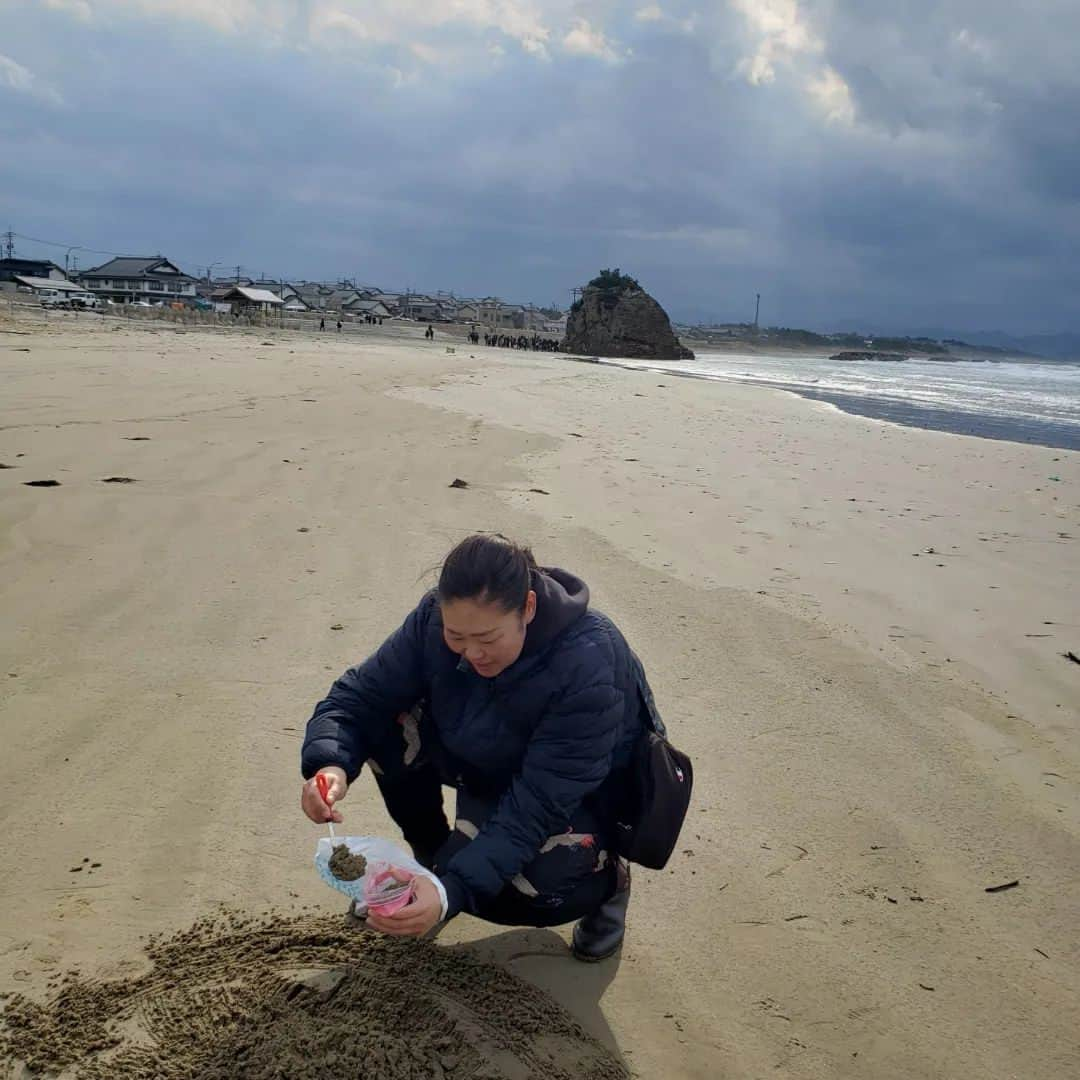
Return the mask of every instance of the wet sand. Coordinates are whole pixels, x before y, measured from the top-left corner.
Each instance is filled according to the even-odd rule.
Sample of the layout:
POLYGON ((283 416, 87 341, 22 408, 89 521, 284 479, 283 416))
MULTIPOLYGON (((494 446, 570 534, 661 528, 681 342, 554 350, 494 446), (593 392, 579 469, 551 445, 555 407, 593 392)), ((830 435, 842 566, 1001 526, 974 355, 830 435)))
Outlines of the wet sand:
MULTIPOLYGON (((1076 885, 1080 870, 1080 667, 1063 656, 1080 648, 1074 582, 1080 578, 1079 454, 893 427, 758 387, 718 387, 464 345, 426 344, 417 332, 330 334, 182 332, 58 321, 0 342, 5 399, 0 448, 3 651, 0 777, 0 987, 44 1000, 50 978, 77 964, 87 977, 133 979, 147 970, 139 936, 180 931, 224 903, 250 911, 342 908, 309 865, 319 831, 298 813, 297 751, 307 713, 337 672, 372 649, 419 597, 445 549, 471 529, 496 528, 531 541, 541 558, 580 572, 644 658, 675 740, 696 759, 698 794, 679 853, 664 874, 637 873, 626 946, 619 960, 585 969, 565 956, 565 932, 500 930, 462 917, 443 932, 436 949, 462 947, 550 992, 623 1065, 641 1077, 1071 1077, 1080 1070, 1076 885)), ((394 835, 368 778, 343 805, 349 830, 394 835)))
POLYGON ((73 1072, 83 1080, 237 1080, 324 1080, 328 1076, 392 1076, 404 1080, 454 1080, 458 1078, 546 1076, 552 1080, 627 1080, 626 1068, 546 995, 492 964, 479 962, 463 950, 410 941, 393 941, 375 933, 349 929, 338 916, 312 916, 204 919, 188 929, 148 943, 146 970, 107 982, 75 975, 59 979, 44 1002, 21 996, 7 1002, 0 1054, 26 1063, 32 1074, 73 1072))

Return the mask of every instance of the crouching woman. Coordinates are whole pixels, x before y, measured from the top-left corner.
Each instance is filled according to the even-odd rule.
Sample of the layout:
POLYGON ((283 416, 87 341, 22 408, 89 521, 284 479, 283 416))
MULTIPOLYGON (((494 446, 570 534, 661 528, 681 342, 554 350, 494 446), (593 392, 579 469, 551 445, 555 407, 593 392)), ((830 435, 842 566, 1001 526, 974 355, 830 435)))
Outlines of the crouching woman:
POLYGON ((446 904, 431 880, 420 880, 414 901, 392 917, 368 916, 368 925, 392 935, 420 935, 462 912, 502 925, 550 926, 574 922, 573 954, 583 961, 601 960, 615 952, 623 940, 630 885, 628 867, 615 853, 616 822, 628 796, 630 762, 652 700, 641 664, 612 620, 590 607, 588 586, 571 572, 538 566, 529 550, 496 535, 475 535, 461 542, 444 561, 438 583, 372 657, 340 676, 309 721, 302 753, 302 809, 314 822, 342 821, 338 805, 367 762, 389 812, 420 862, 434 870, 445 889, 446 904), (443 785, 456 789, 456 821, 451 829, 443 808, 443 785), (324 801, 314 777, 325 773, 329 788, 324 801))

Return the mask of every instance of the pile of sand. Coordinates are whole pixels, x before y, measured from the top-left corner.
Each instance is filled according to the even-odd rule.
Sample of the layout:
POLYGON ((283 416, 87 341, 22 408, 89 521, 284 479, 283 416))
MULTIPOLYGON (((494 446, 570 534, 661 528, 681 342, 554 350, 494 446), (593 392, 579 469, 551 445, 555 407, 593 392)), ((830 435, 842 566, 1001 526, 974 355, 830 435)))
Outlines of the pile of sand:
POLYGON ((358 880, 366 874, 366 861, 363 855, 351 853, 348 847, 344 844, 337 844, 333 848, 329 861, 329 868, 334 877, 343 881, 353 881, 358 880))
POLYGON ((340 917, 303 915, 246 919, 233 916, 201 921, 190 929, 149 943, 146 952, 152 967, 146 973, 114 982, 95 982, 70 973, 62 978, 44 1003, 18 995, 7 996, 0 1022, 0 1061, 25 1063, 31 1076, 61 1072, 86 1080, 146 1080, 323 1079, 335 1076, 389 1076, 399 1080, 483 1078, 513 1080, 626 1080, 626 1069, 546 995, 499 968, 478 962, 458 950, 410 940, 394 940, 348 928, 340 917))

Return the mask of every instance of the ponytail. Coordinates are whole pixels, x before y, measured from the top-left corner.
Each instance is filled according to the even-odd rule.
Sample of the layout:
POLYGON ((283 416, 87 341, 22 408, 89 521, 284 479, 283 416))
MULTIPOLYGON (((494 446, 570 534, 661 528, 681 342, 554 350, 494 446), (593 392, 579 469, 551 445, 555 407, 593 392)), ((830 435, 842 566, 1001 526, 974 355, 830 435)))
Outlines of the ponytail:
POLYGON ((437 588, 440 604, 463 598, 495 604, 506 612, 523 610, 532 584, 531 574, 537 565, 530 548, 515 543, 500 534, 476 534, 465 539, 452 550, 443 563, 437 588))

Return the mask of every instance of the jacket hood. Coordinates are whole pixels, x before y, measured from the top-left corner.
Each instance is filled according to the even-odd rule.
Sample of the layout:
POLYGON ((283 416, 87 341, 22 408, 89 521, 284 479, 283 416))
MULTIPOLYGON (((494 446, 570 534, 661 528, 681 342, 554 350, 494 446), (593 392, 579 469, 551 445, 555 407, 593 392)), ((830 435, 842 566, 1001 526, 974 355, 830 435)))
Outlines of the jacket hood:
POLYGON ((531 572, 531 586, 537 597, 536 613, 533 620, 528 626, 522 656, 529 656, 540 652, 573 623, 587 612, 590 594, 588 587, 582 579, 564 569, 540 567, 531 572))

